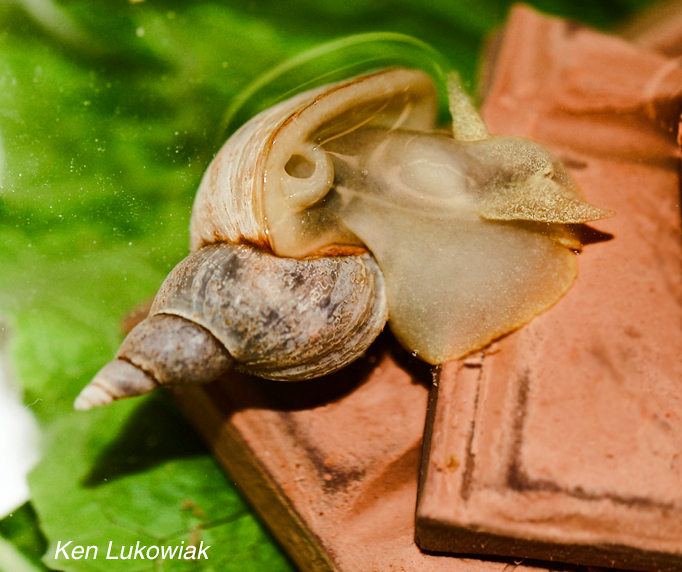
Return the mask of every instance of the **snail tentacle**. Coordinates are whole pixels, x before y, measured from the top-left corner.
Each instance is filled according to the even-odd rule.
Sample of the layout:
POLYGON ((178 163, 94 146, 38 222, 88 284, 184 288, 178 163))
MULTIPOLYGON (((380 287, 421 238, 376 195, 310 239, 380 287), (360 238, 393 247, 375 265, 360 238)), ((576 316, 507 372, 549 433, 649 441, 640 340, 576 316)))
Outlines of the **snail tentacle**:
POLYGON ((490 134, 483 120, 474 106, 469 96, 463 86, 459 74, 453 71, 448 74, 447 81, 447 85, 449 104, 449 109, 453 120, 452 129, 454 139, 461 141, 482 141, 490 138, 490 134))

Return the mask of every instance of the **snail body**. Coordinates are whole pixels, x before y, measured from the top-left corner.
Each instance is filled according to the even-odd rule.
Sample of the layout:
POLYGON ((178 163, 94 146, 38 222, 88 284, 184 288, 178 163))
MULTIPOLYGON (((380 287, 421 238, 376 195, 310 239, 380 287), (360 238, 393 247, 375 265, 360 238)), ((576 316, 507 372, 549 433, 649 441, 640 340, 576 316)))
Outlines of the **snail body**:
POLYGON ((461 357, 523 324, 555 302, 569 288, 577 272, 575 252, 582 246, 569 226, 612 215, 585 202, 565 168, 542 146, 521 138, 491 136, 457 81, 449 85, 453 132, 436 129, 437 97, 431 77, 416 70, 394 69, 307 92, 270 108, 239 129, 226 143, 207 170, 195 199, 190 230, 192 254, 170 273, 155 300, 149 318, 135 328, 123 344, 116 360, 103 368, 77 400, 76 407, 84 409, 168 383, 201 383, 213 380, 235 366, 261 377, 293 381, 332 373, 363 354, 388 321, 399 342, 431 364, 461 357))

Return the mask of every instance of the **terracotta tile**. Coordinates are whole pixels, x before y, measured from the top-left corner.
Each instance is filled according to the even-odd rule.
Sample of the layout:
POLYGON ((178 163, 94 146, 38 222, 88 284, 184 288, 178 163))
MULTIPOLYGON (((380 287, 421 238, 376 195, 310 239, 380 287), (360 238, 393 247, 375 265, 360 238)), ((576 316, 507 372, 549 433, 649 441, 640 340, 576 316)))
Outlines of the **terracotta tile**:
POLYGON ((619 40, 517 7, 502 42, 483 113, 493 133, 526 136, 546 144, 568 165, 590 202, 617 212, 617 216, 584 230, 587 243, 580 257, 580 275, 573 288, 551 309, 525 327, 492 345, 476 359, 445 365, 430 411, 429 453, 425 461, 417 519, 419 544, 432 550, 505 555, 647 570, 679 570, 682 565, 682 240, 680 229, 678 124, 682 105, 682 71, 676 62, 619 40))

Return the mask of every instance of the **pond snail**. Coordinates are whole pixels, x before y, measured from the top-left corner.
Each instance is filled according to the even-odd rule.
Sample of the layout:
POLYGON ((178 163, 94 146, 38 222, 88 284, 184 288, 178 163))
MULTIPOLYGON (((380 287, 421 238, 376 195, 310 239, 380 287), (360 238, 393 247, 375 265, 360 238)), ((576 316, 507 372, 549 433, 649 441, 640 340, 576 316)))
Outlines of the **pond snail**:
POLYGON ((191 254, 171 272, 154 300, 149 317, 131 331, 112 362, 105 366, 75 400, 76 409, 86 409, 124 397, 144 394, 160 385, 209 383, 233 367, 269 379, 296 381, 335 372, 363 354, 388 321, 397 341, 431 365, 461 357, 525 323, 554 303, 571 285, 576 275, 579 239, 570 225, 604 218, 614 214, 586 203, 564 166, 543 147, 524 138, 491 136, 454 75, 448 86, 453 125, 448 132, 437 127, 438 99, 432 78, 418 70, 390 69, 297 95, 255 116, 228 140, 208 168, 198 191, 191 218, 191 254))

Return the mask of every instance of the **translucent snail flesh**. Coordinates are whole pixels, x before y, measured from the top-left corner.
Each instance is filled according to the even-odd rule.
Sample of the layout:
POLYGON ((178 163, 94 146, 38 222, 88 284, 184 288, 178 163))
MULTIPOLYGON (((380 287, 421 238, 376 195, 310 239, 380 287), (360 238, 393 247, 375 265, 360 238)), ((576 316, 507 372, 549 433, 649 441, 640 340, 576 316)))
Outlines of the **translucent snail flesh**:
POLYGON ((204 176, 194 204, 190 229, 192 254, 169 275, 154 302, 150 316, 131 332, 113 362, 104 367, 76 400, 76 407, 83 410, 124 396, 143 394, 160 384, 209 382, 234 366, 270 379, 299 380, 334 372, 361 355, 388 322, 402 345, 432 364, 460 357, 521 326, 555 302, 570 286, 576 275, 580 242, 570 226, 613 215, 586 202, 563 165, 543 147, 527 139, 491 136, 454 75, 449 84, 452 131, 437 129, 437 97, 432 78, 418 70, 392 69, 300 94, 261 113, 236 132, 221 149, 204 176))

